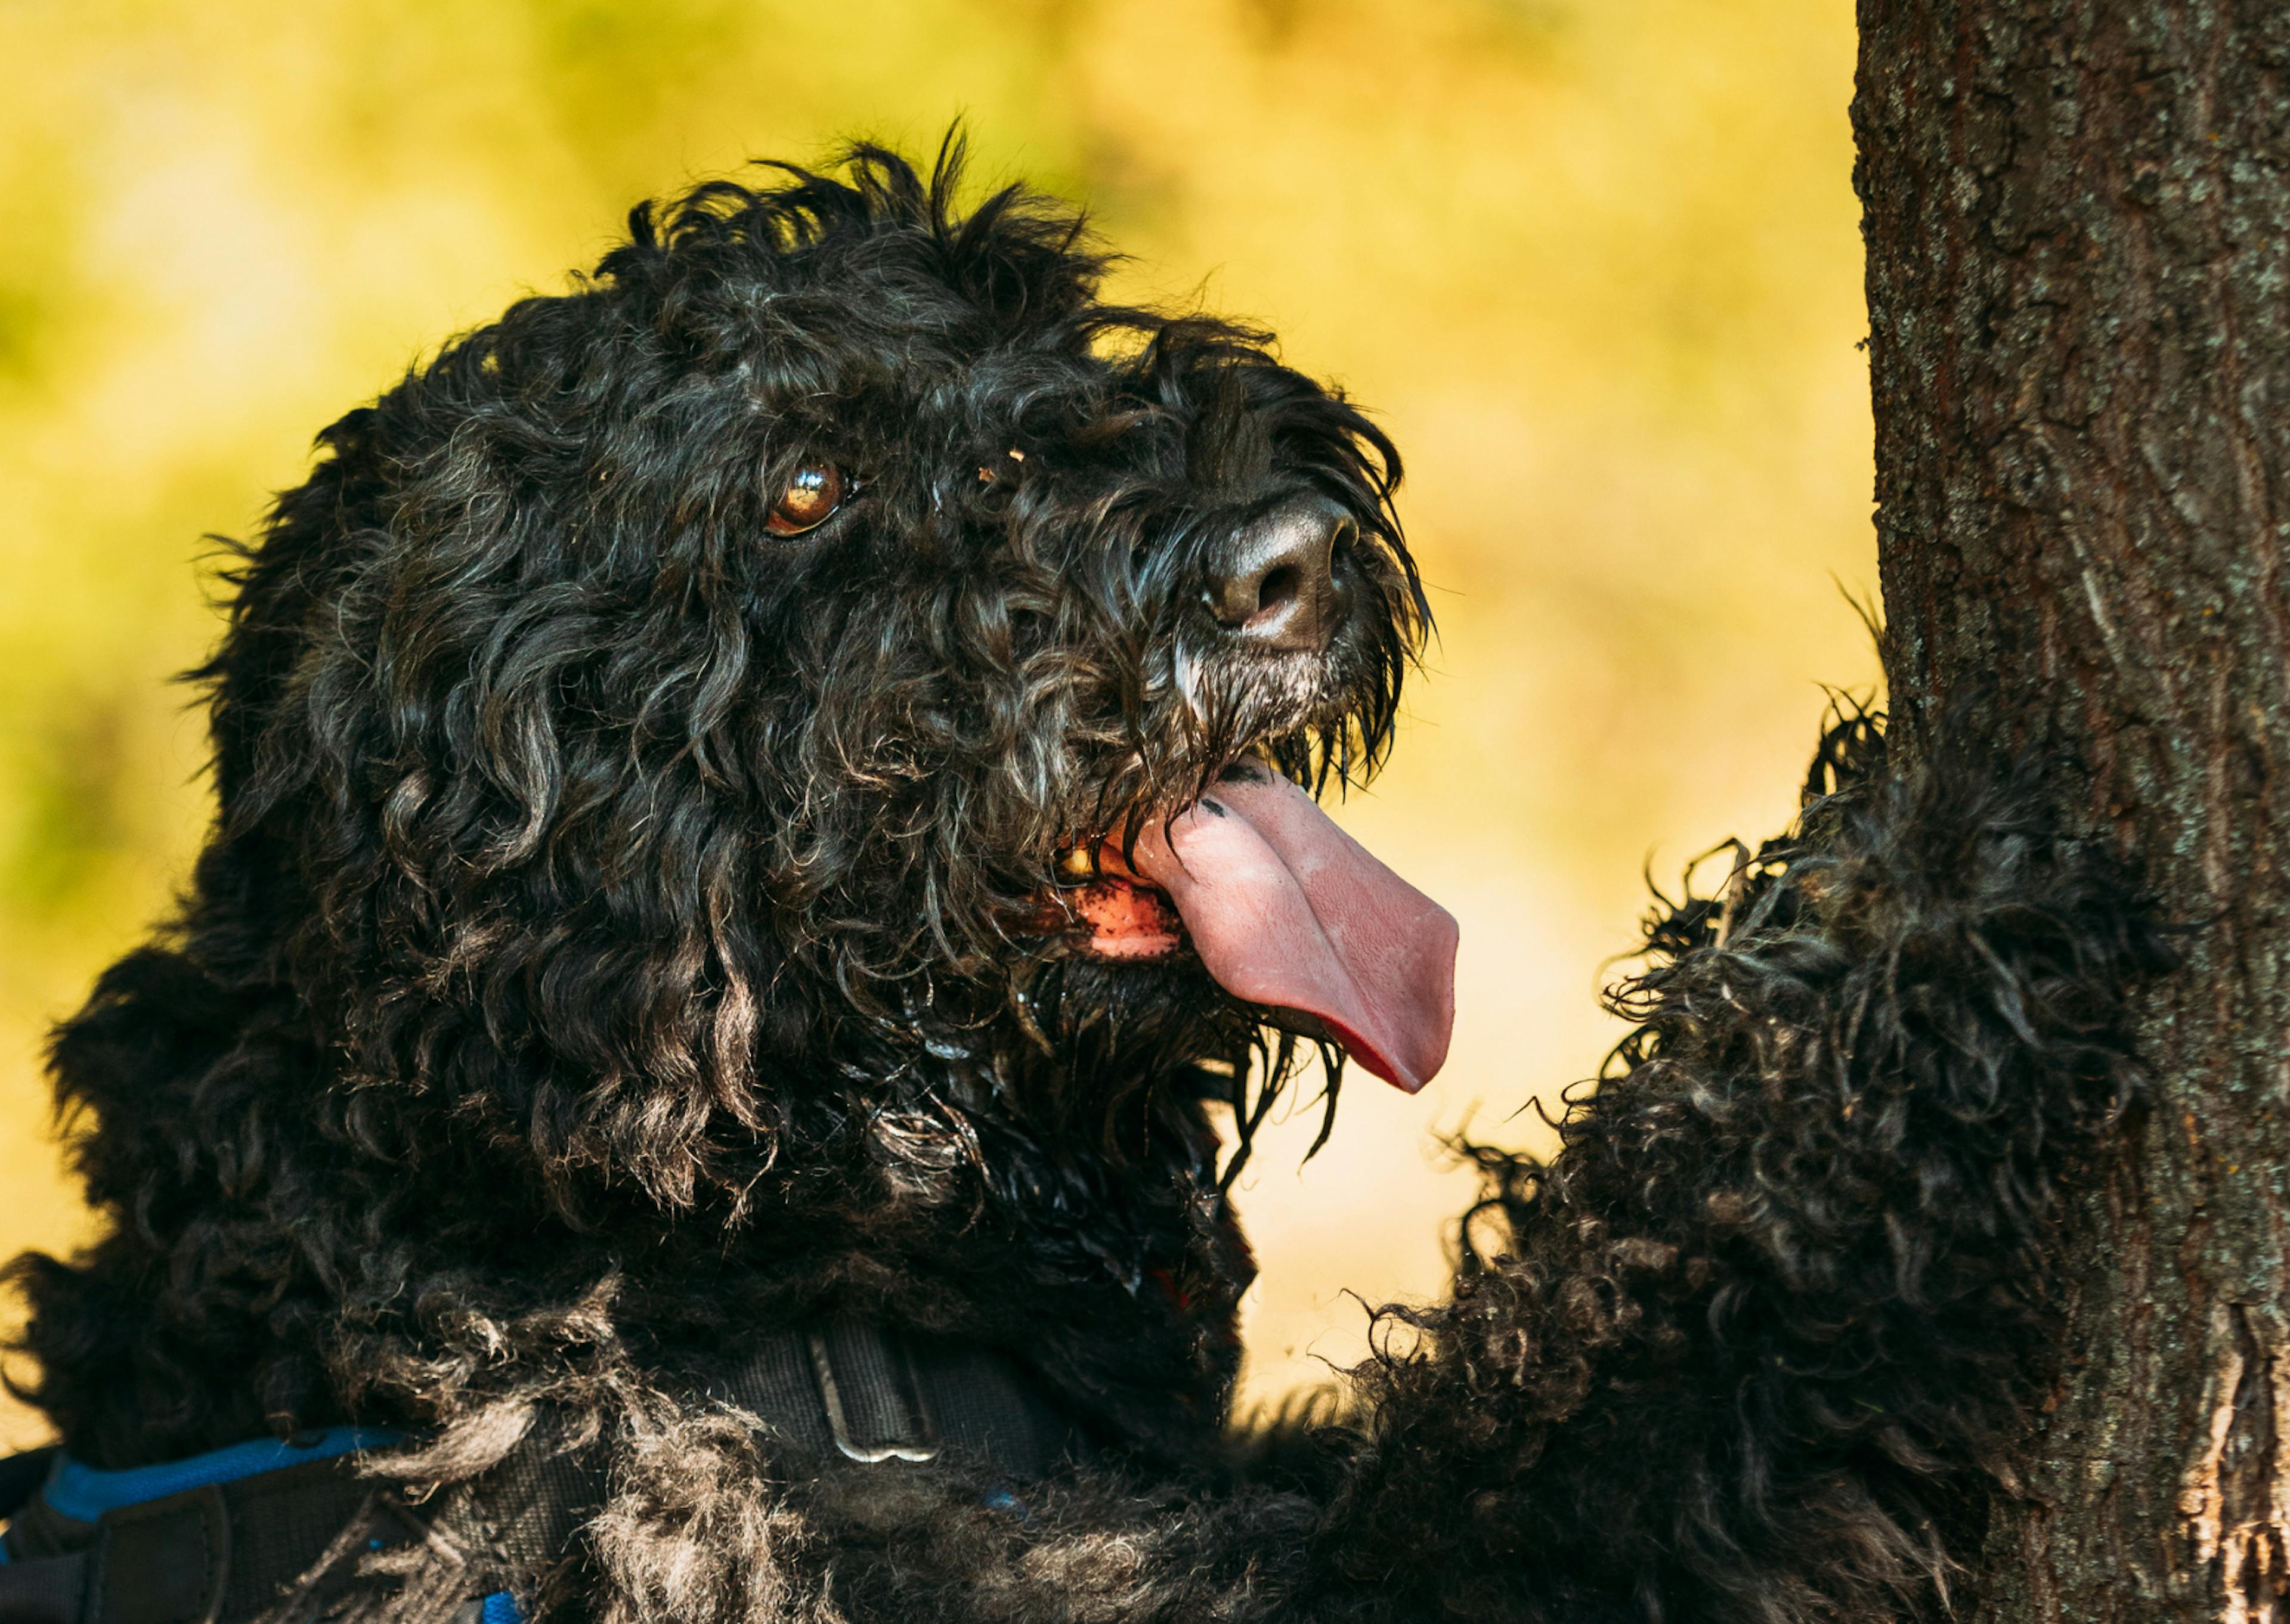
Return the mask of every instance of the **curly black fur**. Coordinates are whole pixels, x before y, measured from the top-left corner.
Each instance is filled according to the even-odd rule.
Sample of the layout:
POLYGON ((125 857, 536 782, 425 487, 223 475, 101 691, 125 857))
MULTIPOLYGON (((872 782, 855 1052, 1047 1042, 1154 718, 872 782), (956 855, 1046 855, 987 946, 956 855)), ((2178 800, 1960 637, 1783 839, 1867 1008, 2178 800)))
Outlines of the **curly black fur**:
POLYGON ((1074 954, 1044 903, 1057 852, 1081 833, 1135 834, 1248 755, 1317 787, 1376 765, 1425 613, 1390 501, 1399 459, 1354 406, 1276 362, 1262 333, 1099 302, 1102 260, 1069 214, 1014 188, 958 214, 951 157, 930 177, 863 148, 841 180, 793 170, 772 190, 714 183, 655 212, 572 294, 525 300, 324 434, 320 465, 244 555, 211 686, 220 815, 178 925, 112 969, 53 1050, 81 1173, 111 1230, 79 1260, 20 1259, 36 1398, 81 1456, 120 1466, 348 1418, 421 1436, 393 1469, 433 1483, 471 1478, 536 1432, 603 1452, 613 1493, 547 1594, 606 1620, 1813 1619, 1886 1616, 1939 1594, 1965 1508, 2003 1462, 2048 1346, 2054 1195, 2128 1096, 2125 989, 2166 962, 2118 867, 2053 837, 2030 773, 1948 756, 1896 770, 1864 720, 1831 735, 1801 829, 1651 926, 1651 967, 1617 996, 1637 1028, 1547 1167, 1492 1152, 1450 1304, 1398 1311, 1343 1417, 1228 1438, 1234 1308, 1251 1270, 1222 1188, 1296 1048, 1191 968, 1117 971, 1074 954), (853 1311, 1020 1356, 1102 1446, 1009 1513, 951 1468, 813 1471, 698 1394, 752 1326, 853 1311), (1241 526, 1306 494, 1351 517, 1335 563, 1352 609, 1325 657, 1235 655, 1199 601, 1204 571, 1241 526), (830 460, 857 488, 837 516, 799 539, 768 534, 765 510, 795 467, 830 460), (1214 1104, 1242 1130, 1220 1168, 1214 1104))

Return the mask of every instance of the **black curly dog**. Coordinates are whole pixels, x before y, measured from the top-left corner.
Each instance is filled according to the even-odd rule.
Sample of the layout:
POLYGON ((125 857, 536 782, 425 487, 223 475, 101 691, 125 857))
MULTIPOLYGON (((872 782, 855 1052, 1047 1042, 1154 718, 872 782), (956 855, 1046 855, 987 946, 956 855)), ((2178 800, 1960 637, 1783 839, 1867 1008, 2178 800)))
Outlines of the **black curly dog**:
POLYGON ((1399 459, 1347 400, 1277 363, 1260 332, 1100 302, 1103 260, 1072 214, 1017 188, 958 213, 952 161, 928 176, 867 148, 836 179, 792 170, 771 190, 714 183, 654 212, 571 294, 526 300, 324 434, 321 460, 236 565, 228 633, 208 667, 220 814, 177 924, 110 970, 53 1048, 79 1169, 108 1232, 77 1260, 20 1259, 28 1385, 70 1454, 9 1533, 16 1568, 79 1562, 101 1624, 555 1614, 625 1621, 1891 1619, 1937 1606, 2046 1367, 2060 1189, 2132 1094, 2126 989, 2165 963, 2118 863, 2054 837, 2032 776, 1934 749, 1911 771, 1859 719, 1826 739, 1799 828, 1652 927, 1648 970, 1616 996, 1637 1027, 1547 1166, 1492 1154, 1450 1302, 1383 1314, 1384 1351, 1317 1413, 1234 1427, 1235 1305, 1253 1270, 1223 1190, 1268 1099, 1314 1044, 1412 1086, 1445 1051, 1447 922, 1325 821, 1310 796, 1378 764, 1426 613, 1391 503, 1399 459), (306 1529, 178 1475, 140 1524, 102 1495, 153 1463, 314 1433, 357 1444, 315 1468, 368 1498, 306 1529))

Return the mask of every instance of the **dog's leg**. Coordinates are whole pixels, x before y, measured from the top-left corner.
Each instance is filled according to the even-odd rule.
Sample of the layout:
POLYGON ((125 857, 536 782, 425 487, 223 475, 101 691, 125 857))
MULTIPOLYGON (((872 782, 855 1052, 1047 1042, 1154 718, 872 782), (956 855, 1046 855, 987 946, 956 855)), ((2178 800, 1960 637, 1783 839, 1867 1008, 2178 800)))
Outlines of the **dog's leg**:
POLYGON ((1360 1576, 1409 1570, 1425 1594, 1494 1616, 1609 1616, 1774 1620, 1896 1616, 1946 1592, 1951 1540, 1978 1534, 1978 1510, 2042 1380, 2058 1282, 2057 1192, 2131 1095, 2125 990, 2169 961, 2119 865, 2054 840, 2030 777, 1947 760, 1862 784, 1814 811, 1804 840, 1768 852, 1722 942, 1702 908, 1657 924, 1655 966, 1620 1000, 1640 1025, 1605 1084, 1565 1124, 1564 1152, 1547 1168, 1491 1156, 1499 1255, 1469 1260, 1453 1304, 1425 1317, 1430 1351, 1367 1372, 1379 1398, 1373 1452, 1323 1547, 1324 1560, 1360 1576))

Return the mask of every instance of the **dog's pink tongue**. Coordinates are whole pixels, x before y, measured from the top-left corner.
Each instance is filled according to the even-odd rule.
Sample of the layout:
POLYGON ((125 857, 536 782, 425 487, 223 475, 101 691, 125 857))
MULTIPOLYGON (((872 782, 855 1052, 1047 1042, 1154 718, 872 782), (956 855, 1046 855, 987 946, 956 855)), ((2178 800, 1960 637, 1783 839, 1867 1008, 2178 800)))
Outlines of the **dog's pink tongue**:
POLYGON ((1453 917, 1345 835, 1303 789, 1261 769, 1243 769, 1248 775, 1227 779, 1166 828, 1150 826, 1136 843, 1134 868, 1171 898, 1206 970, 1228 992, 1248 1003, 1304 1012, 1328 1027, 1360 1064, 1408 1092, 1417 1091, 1440 1068, 1452 1035, 1457 926, 1453 917))

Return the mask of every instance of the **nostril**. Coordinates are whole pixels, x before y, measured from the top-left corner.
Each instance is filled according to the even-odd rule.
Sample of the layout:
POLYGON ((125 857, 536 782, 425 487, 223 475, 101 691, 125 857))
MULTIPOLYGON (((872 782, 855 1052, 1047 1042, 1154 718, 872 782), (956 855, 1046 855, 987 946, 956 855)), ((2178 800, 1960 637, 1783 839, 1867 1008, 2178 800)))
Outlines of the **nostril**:
POLYGON ((1324 652, 1344 608, 1346 596, 1336 559, 1357 533, 1356 524, 1329 503, 1301 499, 1280 507, 1237 534, 1202 594, 1219 623, 1240 640, 1238 646, 1269 652, 1324 652))
POLYGON ((1301 590, 1301 572, 1293 566, 1284 564, 1274 567, 1265 574, 1259 585, 1256 615, 1263 615, 1282 608, 1297 599, 1301 590))

